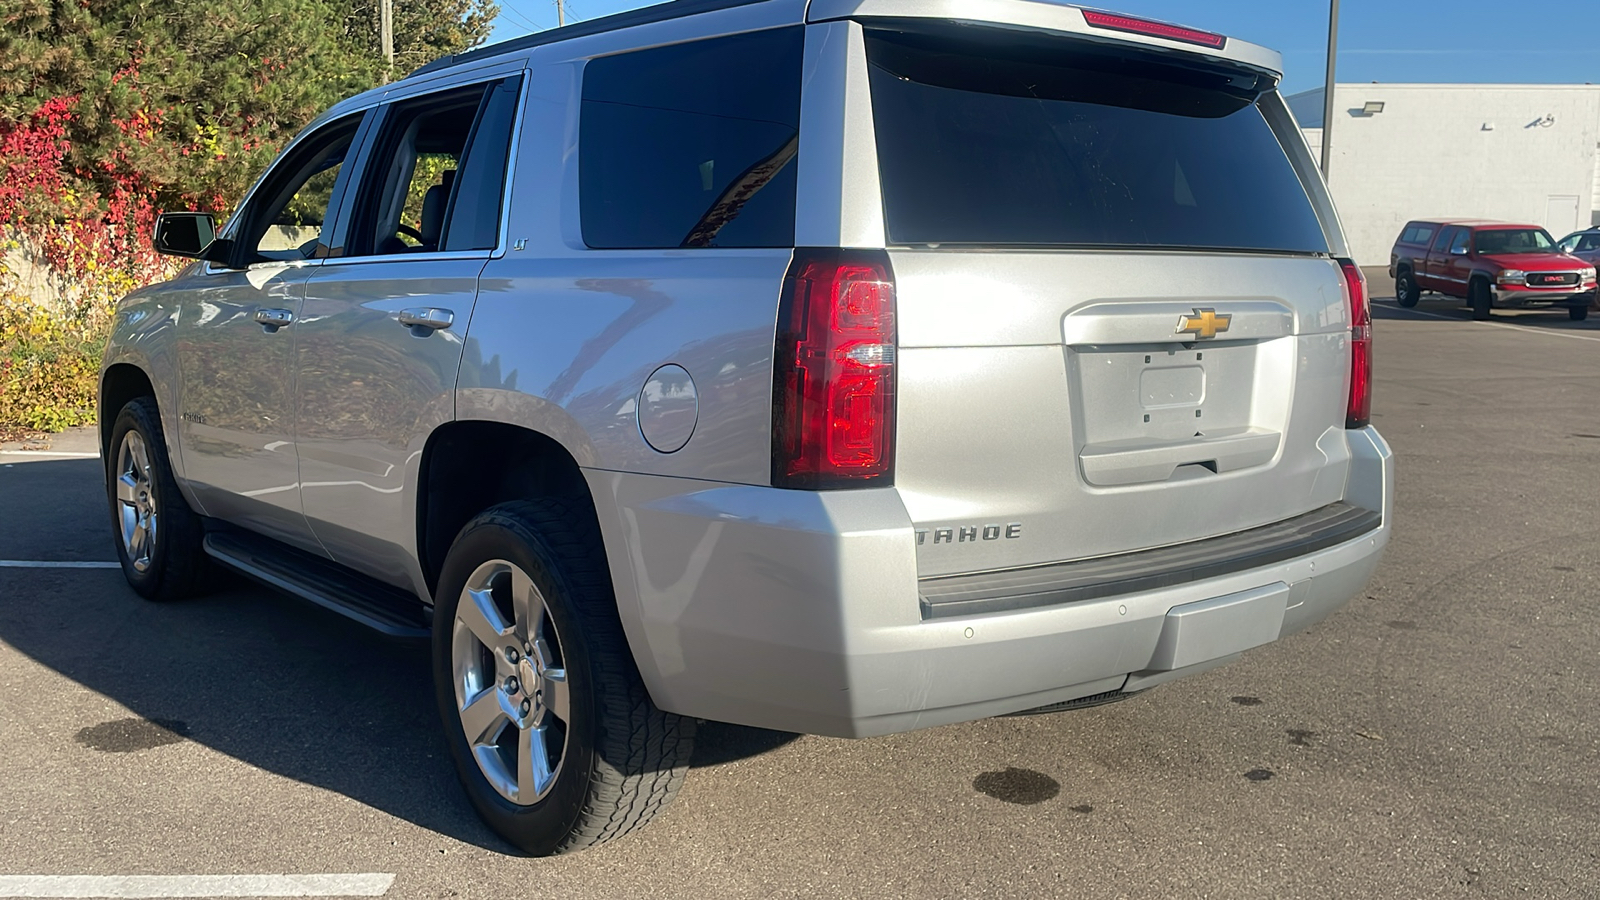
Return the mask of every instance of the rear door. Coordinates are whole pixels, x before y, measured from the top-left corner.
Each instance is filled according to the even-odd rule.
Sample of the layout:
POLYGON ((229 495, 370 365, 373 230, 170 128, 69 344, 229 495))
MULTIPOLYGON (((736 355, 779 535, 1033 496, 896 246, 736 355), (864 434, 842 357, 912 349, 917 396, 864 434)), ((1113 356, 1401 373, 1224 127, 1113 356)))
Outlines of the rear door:
POLYGON ((296 337, 298 433, 303 504, 313 532, 335 560, 403 587, 414 587, 417 468, 428 433, 454 416, 452 395, 481 270, 500 244, 500 220, 521 76, 515 74, 398 101, 383 110, 341 240, 342 256, 328 261, 310 279, 296 337))
POLYGON ((1448 248, 1459 232, 1464 232, 1462 228, 1452 226, 1441 229, 1428 250, 1422 278, 1418 279, 1425 289, 1451 293, 1448 273, 1449 261, 1448 248))
POLYGON ((1212 61, 1107 44, 924 23, 913 29, 867 26, 866 46, 887 239, 898 299, 899 375, 895 482, 918 529, 920 571, 935 575, 1099 556, 1201 539, 1290 518, 1341 498, 1349 457, 1343 432, 1350 358, 1345 285, 1326 236, 1283 142, 1302 138, 1274 132, 1270 76, 1212 61))

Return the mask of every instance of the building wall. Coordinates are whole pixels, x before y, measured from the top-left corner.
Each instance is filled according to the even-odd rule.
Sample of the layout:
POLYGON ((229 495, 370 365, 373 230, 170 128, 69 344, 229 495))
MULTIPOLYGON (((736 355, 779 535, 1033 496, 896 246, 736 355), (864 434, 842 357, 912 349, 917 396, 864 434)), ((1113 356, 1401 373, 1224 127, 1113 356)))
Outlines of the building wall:
MULTIPOLYGON (((1558 239, 1574 229, 1595 223, 1600 205, 1600 86, 1560 85, 1337 84, 1330 186, 1357 261, 1363 265, 1385 265, 1395 236, 1410 218, 1476 217, 1541 223, 1558 239), (1368 102, 1383 102, 1383 112, 1368 115, 1360 112, 1368 102)), ((1291 97, 1291 106, 1302 125, 1321 125, 1321 90, 1291 97)), ((1314 155, 1320 157, 1321 130, 1310 126, 1305 131, 1314 155)))

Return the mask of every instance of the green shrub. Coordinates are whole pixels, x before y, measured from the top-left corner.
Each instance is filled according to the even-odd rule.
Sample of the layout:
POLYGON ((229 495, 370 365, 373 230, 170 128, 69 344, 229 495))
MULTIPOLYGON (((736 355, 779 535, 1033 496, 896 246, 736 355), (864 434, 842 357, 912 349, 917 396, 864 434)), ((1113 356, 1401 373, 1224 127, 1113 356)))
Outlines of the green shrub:
POLYGON ((94 422, 99 364, 104 341, 103 325, 93 321, 78 321, 51 315, 30 303, 13 298, 0 297, 0 430, 24 429, 51 432, 94 422))

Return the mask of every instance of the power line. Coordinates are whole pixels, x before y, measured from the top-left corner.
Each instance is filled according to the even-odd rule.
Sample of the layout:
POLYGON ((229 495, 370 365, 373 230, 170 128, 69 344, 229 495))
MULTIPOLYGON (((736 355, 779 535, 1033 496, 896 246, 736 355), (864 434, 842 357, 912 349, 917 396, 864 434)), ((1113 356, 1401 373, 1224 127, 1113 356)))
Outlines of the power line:
POLYGON ((546 29, 514 9, 507 3, 502 3, 498 17, 510 17, 517 24, 533 32, 541 31, 546 29))

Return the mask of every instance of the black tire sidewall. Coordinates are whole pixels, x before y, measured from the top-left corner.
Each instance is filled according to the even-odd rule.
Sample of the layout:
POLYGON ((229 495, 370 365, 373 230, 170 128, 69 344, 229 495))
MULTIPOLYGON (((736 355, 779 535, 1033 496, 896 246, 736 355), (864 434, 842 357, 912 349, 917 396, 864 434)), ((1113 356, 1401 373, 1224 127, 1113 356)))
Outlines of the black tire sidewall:
POLYGON ((452 546, 441 572, 433 620, 432 653, 436 699, 452 761, 474 808, 498 832, 526 852, 539 856, 554 852, 578 819, 586 801, 595 752, 598 724, 594 671, 582 623, 571 607, 575 593, 560 569, 560 563, 530 528, 520 526, 513 516, 482 517, 466 527, 452 546), (460 596, 468 578, 479 565, 491 559, 503 559, 522 568, 542 594, 555 624, 568 677, 571 715, 562 765, 550 793, 531 806, 521 806, 502 797, 483 776, 470 750, 455 705, 452 654, 453 628, 460 596))
POLYGON ((176 517, 173 501, 183 502, 168 466, 168 459, 156 409, 148 398, 136 398, 124 406, 115 419, 107 449, 105 464, 108 505, 117 555, 126 579, 137 593, 151 599, 159 598, 170 561, 171 543, 168 527, 176 517), (122 540, 120 507, 115 487, 120 474, 118 463, 124 436, 131 431, 137 432, 145 444, 151 467, 151 476, 156 491, 157 533, 149 567, 142 573, 131 564, 122 540))
POLYGON ((1468 295, 1468 301, 1475 319, 1483 320, 1490 318, 1492 307, 1492 296, 1487 285, 1481 281, 1475 281, 1469 284, 1468 295))
POLYGON ((1399 305, 1405 308, 1411 308, 1416 306, 1420 299, 1420 290, 1412 273, 1408 271, 1402 271, 1397 279, 1396 299, 1399 305))

